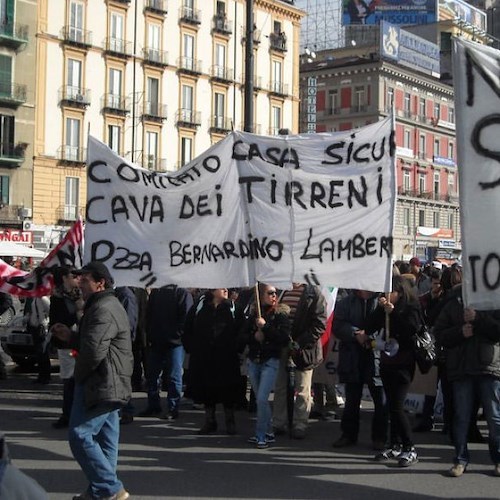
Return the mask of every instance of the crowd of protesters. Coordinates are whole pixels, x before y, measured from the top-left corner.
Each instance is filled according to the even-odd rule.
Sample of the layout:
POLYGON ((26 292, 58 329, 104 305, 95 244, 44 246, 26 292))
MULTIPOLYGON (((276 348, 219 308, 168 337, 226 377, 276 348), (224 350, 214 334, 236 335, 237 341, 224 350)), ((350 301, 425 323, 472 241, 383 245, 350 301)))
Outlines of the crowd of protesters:
MULTIPOLYGON (((125 500, 129 496, 116 476, 119 424, 131 424, 135 417, 157 417, 169 420, 182 419, 180 402, 183 396, 204 407, 205 419, 197 434, 211 434, 220 430, 216 405, 222 405, 225 433, 237 434, 236 408, 253 403, 257 413, 255 432, 247 441, 259 449, 267 448, 283 433, 295 439, 306 439, 313 398, 313 371, 323 360, 323 335, 327 326, 326 300, 318 287, 296 283, 291 290, 279 290, 268 284, 260 284, 255 290, 185 289, 172 285, 152 290, 123 288, 112 290, 112 276, 103 264, 91 263, 82 270, 60 269, 56 274, 56 288, 50 302, 37 299, 27 303, 25 310, 38 353, 38 383, 50 383, 49 343, 58 348, 63 383, 62 412, 54 427, 69 428, 72 451, 89 481, 89 489, 75 499, 107 498, 125 500), (90 435, 105 434, 113 458, 103 471, 103 460, 88 452, 90 445, 97 446, 90 435), (131 401, 131 389, 147 391, 147 407, 137 411, 131 401), (103 344, 96 345, 94 335, 101 337, 103 344), (163 405, 161 391, 167 392, 163 405), (106 411, 94 411, 101 405, 106 411), (89 390, 88 377, 94 384, 89 390), (107 358, 105 369, 100 362, 107 358)), ((421 415, 413 430, 404 406, 416 369, 414 336, 425 323, 435 336, 438 353, 437 378, 443 397, 443 433, 448 433, 456 451, 449 475, 456 478, 465 472, 469 459, 467 442, 483 440, 477 426, 477 414, 481 406, 488 425, 490 454, 496 476, 500 476, 500 311, 474 311, 461 303, 461 266, 445 266, 437 262, 424 267, 416 256, 408 262, 395 262, 391 293, 381 294, 363 290, 339 290, 331 332, 338 343, 338 378, 345 390, 345 404, 340 425, 341 433, 333 442, 334 449, 356 445, 360 429, 360 406, 365 384, 374 402, 371 436, 375 461, 396 460, 400 467, 408 467, 418 462, 418 440, 414 434, 433 430, 435 396, 426 396, 421 415)))

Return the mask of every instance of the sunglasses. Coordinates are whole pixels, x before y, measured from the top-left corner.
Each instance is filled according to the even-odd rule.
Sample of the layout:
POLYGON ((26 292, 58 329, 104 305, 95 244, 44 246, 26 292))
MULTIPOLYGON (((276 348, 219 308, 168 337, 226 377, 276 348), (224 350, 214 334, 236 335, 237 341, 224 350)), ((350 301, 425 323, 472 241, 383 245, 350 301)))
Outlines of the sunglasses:
POLYGON ((270 291, 266 292, 268 294, 266 295, 272 296, 276 296, 277 294, 277 292, 275 291, 270 291))

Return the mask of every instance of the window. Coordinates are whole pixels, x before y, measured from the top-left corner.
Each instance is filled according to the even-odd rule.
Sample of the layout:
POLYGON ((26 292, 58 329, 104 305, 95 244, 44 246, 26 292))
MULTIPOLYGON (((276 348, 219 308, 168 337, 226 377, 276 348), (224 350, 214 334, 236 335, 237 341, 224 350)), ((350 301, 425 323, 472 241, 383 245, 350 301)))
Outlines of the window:
POLYGON ((66 118, 65 155, 64 159, 72 161, 81 161, 80 142, 80 131, 81 123, 79 119, 73 118, 66 118))
POLYGON ((9 176, 4 175, 0 175, 0 202, 5 205, 8 205, 10 200, 9 193, 9 188, 10 180, 9 176))
POLYGON ((70 40, 78 42, 84 42, 84 6, 82 2, 71 1, 70 5, 69 16, 69 31, 68 35, 70 40))
POLYGON ((410 209, 408 208, 404 208, 403 211, 403 233, 407 235, 410 234, 410 224, 411 226, 410 217, 410 209))
POLYGON ((406 192, 411 190, 411 181, 410 172, 406 170, 403 173, 403 188, 405 192, 406 192))
POLYGON ((355 91, 354 98, 355 100, 354 105, 355 111, 363 111, 363 109, 365 105, 365 91, 364 87, 355 87, 355 91))
POLYGON ((226 77, 225 73, 226 61, 226 46, 222 44, 216 44, 215 53, 216 72, 215 76, 222 78, 226 77))
POLYGON ((421 226, 425 226, 425 210, 419 210, 418 215, 418 225, 421 226))
POLYGON ((404 98, 404 108, 405 116, 409 117, 411 110, 411 97, 410 93, 405 93, 404 98))
POLYGON ((73 59, 67 59, 67 90, 66 97, 72 98, 76 98, 77 95, 82 93, 81 88, 82 61, 73 59))
POLYGON ((454 215, 453 213, 449 213, 448 216, 448 227, 449 229, 453 229, 454 225, 454 215))
POLYGON ((109 74, 108 89, 109 93, 108 100, 108 105, 114 108, 120 109, 121 105, 121 101, 122 89, 121 91, 122 83, 122 71, 114 68, 109 68, 109 74))
POLYGON ((435 228, 439 228, 440 226, 440 214, 438 211, 434 211, 433 214, 433 227, 435 228))
POLYGON ((121 144, 121 127, 118 125, 108 125, 108 145, 112 150, 118 154, 122 153, 121 152, 120 146, 121 144))
POLYGON ((0 0, 0 24, 5 28, 9 28, 11 32, 8 34, 12 34, 13 23, 14 19, 14 2, 10 0, 0 0))
POLYGON ((282 65, 281 61, 276 61, 276 60, 272 62, 272 90, 276 92, 281 93, 282 91, 282 65))
POLYGON ((454 159, 454 144, 451 142, 449 142, 448 145, 448 158, 453 159, 454 159))
POLYGON ((281 116, 282 112, 281 108, 277 106, 272 106, 272 133, 273 135, 277 135, 282 126, 281 127, 282 118, 281 116))
POLYGON ((425 117, 426 113, 426 101, 424 97, 420 97, 419 100, 419 116, 421 117, 425 117))
POLYGON ((216 12, 217 16, 219 16, 223 17, 225 14, 225 10, 226 10, 225 6, 225 2, 220 0, 217 0, 216 7, 216 12))
POLYGON ((0 115, 0 156, 9 156, 13 154, 14 142, 15 119, 14 116, 0 115))
POLYGON ((454 108, 450 107, 448 110, 448 121, 451 123, 455 123, 455 117, 454 108))
POLYGON ((437 195, 440 193, 440 172, 438 171, 436 172, 434 172, 434 180, 433 185, 434 183, 433 190, 434 194, 437 195))
POLYGON ((434 102, 434 116, 435 120, 439 120, 441 116, 441 111, 440 104, 436 102, 435 104, 434 102))
POLYGON ((434 139, 434 156, 440 156, 440 140, 441 139, 438 138, 434 139))
POLYGON ((147 131, 146 134, 146 156, 145 163, 143 160, 143 166, 147 167, 150 170, 157 170, 158 146, 158 132, 147 131))
POLYGON ((404 130, 404 147, 410 149, 411 147, 411 132, 408 130, 404 130))
POLYGON ((152 115, 158 115, 159 111, 159 81, 157 78, 147 77, 147 112, 152 115))
POLYGON ((225 95, 221 93, 216 92, 214 98, 214 126, 218 128, 224 128, 225 103, 225 95))
POLYGON ((12 96, 12 58, 4 55, 0 55, 0 95, 5 96, 12 96))
POLYGON ((419 192, 422 193, 426 192, 426 177, 425 173, 419 173, 419 192))
POLYGON ((336 113, 339 107, 339 94, 337 89, 333 90, 329 90, 328 95, 329 102, 328 104, 330 113, 332 114, 336 113))
POLYGON ((76 177, 67 177, 66 180, 65 198, 64 215, 64 220, 76 220, 78 216, 79 194, 79 183, 80 179, 76 177))
POLYGON ((183 166, 188 163, 192 160, 192 150, 193 142, 192 138, 185 137, 181 137, 181 166, 183 166))
POLYGON ((160 26, 155 24, 148 24, 148 47, 149 53, 148 55, 151 60, 156 61, 160 61, 159 52, 161 44, 160 43, 160 37, 161 35, 160 26))
POLYGON ((394 101, 394 88, 390 87, 388 87, 386 97, 386 109, 389 110, 392 108, 394 101))
POLYGON ((273 32, 278 35, 280 35, 282 32, 282 27, 281 22, 277 21, 274 21, 273 24, 273 32))
POLYGON ((194 11, 194 0, 183 0, 183 3, 184 11, 188 14, 192 15, 194 11))
POLYGON ((183 68, 190 70, 194 70, 194 38, 192 35, 184 34, 183 37, 183 68))
POLYGON ((189 122, 193 121, 194 97, 194 87, 187 85, 182 85, 182 94, 181 98, 182 100, 181 104, 182 112, 182 120, 189 122))
POLYGON ((426 139, 425 135, 420 135, 419 138, 419 158, 424 159, 425 159, 426 155, 426 139))
POLYGON ((448 176, 448 195, 455 195, 455 190, 454 173, 449 173, 448 176))
POLYGON ((124 38, 125 40, 124 31, 124 16, 116 12, 112 12, 110 16, 110 44, 109 48, 114 51, 119 52, 124 52, 124 38))

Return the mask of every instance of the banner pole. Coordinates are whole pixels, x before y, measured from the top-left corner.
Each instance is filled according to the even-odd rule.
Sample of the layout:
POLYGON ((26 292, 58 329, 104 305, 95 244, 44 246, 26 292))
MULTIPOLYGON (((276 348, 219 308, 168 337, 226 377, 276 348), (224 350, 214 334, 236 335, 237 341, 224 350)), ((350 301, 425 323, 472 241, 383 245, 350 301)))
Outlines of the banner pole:
POLYGON ((258 286, 258 282, 257 282, 254 288, 255 297, 255 301, 257 310, 257 313, 259 318, 262 317, 261 310, 260 298, 258 286))

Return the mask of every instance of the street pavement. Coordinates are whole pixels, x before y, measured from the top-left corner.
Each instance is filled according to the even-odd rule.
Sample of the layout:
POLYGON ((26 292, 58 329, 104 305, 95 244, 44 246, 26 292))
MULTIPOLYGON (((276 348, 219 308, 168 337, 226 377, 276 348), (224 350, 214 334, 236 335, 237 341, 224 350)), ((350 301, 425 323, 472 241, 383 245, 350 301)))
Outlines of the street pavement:
MULTIPOLYGON (((188 400, 183 404, 180 418, 173 423, 153 418, 136 418, 132 424, 123 426, 120 441, 119 474, 133 500, 176 499, 366 499, 371 497, 386 500, 407 500, 453 498, 460 499, 500 499, 500 479, 493 476, 486 444, 471 444, 472 462, 462 478, 445 477, 453 454, 446 437, 437 431, 415 435, 420 462, 409 469, 398 468, 394 463, 374 463, 369 436, 370 408, 362 409, 362 430, 358 445, 338 451, 330 446, 339 433, 339 422, 311 420, 307 438, 301 441, 279 436, 275 445, 266 450, 258 450, 245 442, 254 428, 254 416, 244 411, 237 412, 238 436, 228 436, 223 433, 222 411, 218 410, 220 433, 204 437, 194 434, 203 421, 203 411, 194 409, 188 400)), ((35 375, 31 373, 18 373, 10 366, 9 378, 0 382, 0 429, 6 434, 12 460, 22 470, 40 483, 54 500, 69 500, 73 495, 86 489, 84 476, 73 459, 67 441, 66 430, 54 430, 51 425, 59 415, 62 386, 56 373, 51 384, 44 386, 33 384, 35 375)), ((134 401, 137 411, 146 407, 146 393, 134 393, 134 401)), ((479 422, 484 435, 487 431, 484 422, 479 422)))

